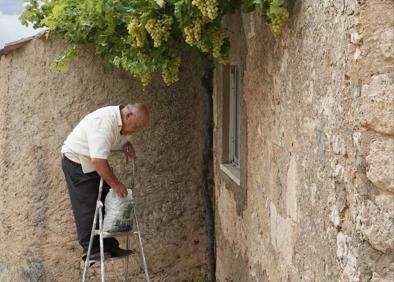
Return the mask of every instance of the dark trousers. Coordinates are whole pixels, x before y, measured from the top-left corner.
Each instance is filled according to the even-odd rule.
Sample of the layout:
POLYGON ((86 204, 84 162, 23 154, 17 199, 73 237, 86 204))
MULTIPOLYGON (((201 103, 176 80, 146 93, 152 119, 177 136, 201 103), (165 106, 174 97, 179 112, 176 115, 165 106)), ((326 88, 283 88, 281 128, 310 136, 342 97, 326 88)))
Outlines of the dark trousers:
MULTIPOLYGON (((83 253, 87 253, 95 211, 99 190, 100 176, 95 172, 85 174, 82 170, 81 165, 70 160, 63 156, 61 162, 69 193, 77 230, 78 240, 83 249, 83 253)), ((119 246, 118 241, 114 238, 104 238, 104 247, 105 251, 112 251, 110 250, 119 246)), ((110 188, 107 183, 104 182, 102 191, 101 200, 104 203, 105 198, 110 188)), ((96 235, 93 242, 92 249, 92 253, 99 251, 99 237, 96 235)))

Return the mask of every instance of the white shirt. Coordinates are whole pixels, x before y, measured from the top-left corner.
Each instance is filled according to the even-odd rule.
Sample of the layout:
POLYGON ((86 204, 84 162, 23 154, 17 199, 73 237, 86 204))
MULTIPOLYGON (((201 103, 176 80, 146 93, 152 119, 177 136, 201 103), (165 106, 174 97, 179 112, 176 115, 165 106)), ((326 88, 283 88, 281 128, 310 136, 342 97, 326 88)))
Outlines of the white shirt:
POLYGON ((63 145, 60 152, 72 160, 81 164, 84 173, 95 171, 95 169, 91 161, 92 158, 107 159, 111 150, 120 150, 124 144, 128 141, 127 137, 121 134, 122 122, 120 110, 120 106, 107 106, 99 109, 85 116, 68 136, 63 145))

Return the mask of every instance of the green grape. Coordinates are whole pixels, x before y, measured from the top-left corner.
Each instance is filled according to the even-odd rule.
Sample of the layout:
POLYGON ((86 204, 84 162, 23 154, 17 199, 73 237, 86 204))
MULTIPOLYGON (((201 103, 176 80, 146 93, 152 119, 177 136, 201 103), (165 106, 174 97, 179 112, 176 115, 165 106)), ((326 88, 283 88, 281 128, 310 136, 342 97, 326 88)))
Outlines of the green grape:
POLYGON ((143 47, 144 43, 143 37, 141 33, 140 28, 141 25, 137 18, 133 18, 129 23, 127 27, 129 33, 133 39, 132 47, 137 48, 143 47))
POLYGON ((192 27, 185 27, 184 30, 185 42, 191 46, 195 45, 194 44, 194 39, 192 29, 192 27))
POLYGON ((167 41, 169 36, 170 36, 170 29, 173 22, 173 21, 172 17, 168 16, 164 16, 164 18, 162 19, 149 19, 145 25, 145 28, 148 32, 152 38, 154 42, 154 47, 160 47, 162 43, 167 41))
POLYGON ((209 53, 209 49, 210 51, 208 44, 207 45, 204 41, 200 41, 197 46, 203 53, 209 53))
POLYGON ((152 73, 150 72, 140 72, 142 73, 138 73, 137 75, 140 79, 141 81, 143 86, 147 86, 150 82, 152 79, 152 73))
POLYGON ((170 61, 169 61, 167 65, 162 69, 162 78, 166 85, 170 85, 175 82, 179 80, 179 68, 181 61, 180 57, 177 57, 170 61))
POLYGON ((218 15, 218 1, 216 0, 193 0, 192 3, 195 6, 199 9, 202 15, 206 18, 210 20, 214 20, 218 15))
POLYGON ((144 63, 148 61, 148 56, 145 54, 141 52, 137 52, 137 59, 142 63, 144 63))
POLYGON ((221 52, 221 48, 224 42, 224 40, 226 37, 226 35, 223 30, 217 27, 210 27, 207 32, 209 37, 211 38, 212 44, 212 56, 215 58, 219 58, 222 56, 221 52))
POLYGON ((185 42, 191 46, 195 46, 200 40, 201 38, 201 34, 203 23, 203 22, 202 18, 198 17, 192 20, 192 25, 184 28, 184 30, 185 42))
POLYGON ((270 9, 267 14, 270 19, 271 19, 270 28, 272 33, 276 36, 277 36, 282 32, 283 28, 287 22, 288 20, 288 12, 285 8, 281 7, 277 8, 276 10, 270 9))
POLYGON ((153 74, 151 71, 143 70, 141 69, 143 68, 137 68, 139 69, 134 68, 130 70, 129 70, 134 76, 139 78, 143 86, 147 86, 150 82, 152 80, 153 74))

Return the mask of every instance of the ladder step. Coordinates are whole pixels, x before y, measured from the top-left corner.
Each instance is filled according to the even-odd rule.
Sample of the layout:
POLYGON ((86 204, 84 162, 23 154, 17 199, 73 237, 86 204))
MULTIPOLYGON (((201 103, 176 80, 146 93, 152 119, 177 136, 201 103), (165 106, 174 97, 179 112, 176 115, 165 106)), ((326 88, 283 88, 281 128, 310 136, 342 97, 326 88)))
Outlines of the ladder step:
POLYGON ((103 238, 114 237, 118 237, 130 235, 136 233, 132 231, 120 232, 112 232, 102 231, 96 229, 95 231, 95 235, 100 235, 101 231, 102 232, 103 236, 103 238))
MULTIPOLYGON (((119 260, 124 259, 130 256, 134 255, 134 253, 129 254, 124 256, 116 257, 106 257, 104 261, 105 262, 114 262, 119 260)), ((98 258, 94 260, 90 260, 91 266, 89 267, 92 267, 92 265, 100 264, 100 258, 98 258)), ((84 261, 83 264, 85 263, 84 261)))

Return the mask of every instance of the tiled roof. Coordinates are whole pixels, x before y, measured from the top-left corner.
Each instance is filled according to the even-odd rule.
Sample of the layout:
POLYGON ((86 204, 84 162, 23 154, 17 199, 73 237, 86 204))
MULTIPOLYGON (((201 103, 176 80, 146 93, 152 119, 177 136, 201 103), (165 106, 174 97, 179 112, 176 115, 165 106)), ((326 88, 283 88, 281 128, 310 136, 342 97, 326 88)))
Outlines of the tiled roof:
POLYGON ((6 43, 3 49, 0 49, 0 57, 8 54, 15 50, 24 46, 33 39, 42 37, 46 31, 45 30, 40 32, 35 35, 25 38, 20 39, 20 40, 8 43, 6 43))

